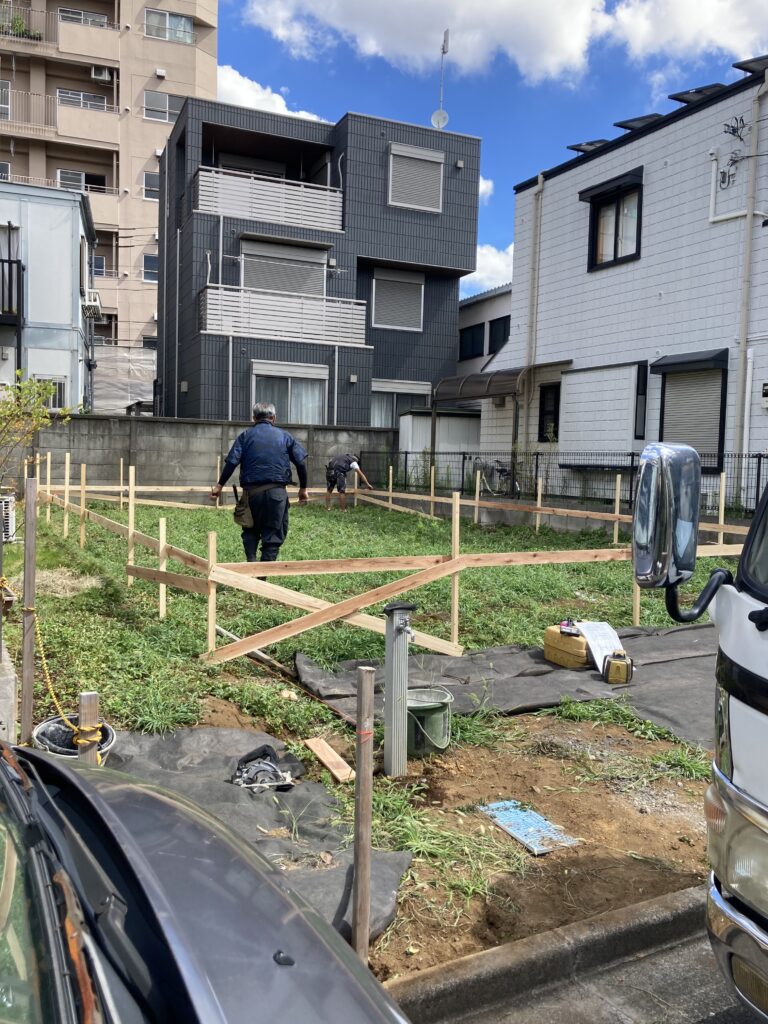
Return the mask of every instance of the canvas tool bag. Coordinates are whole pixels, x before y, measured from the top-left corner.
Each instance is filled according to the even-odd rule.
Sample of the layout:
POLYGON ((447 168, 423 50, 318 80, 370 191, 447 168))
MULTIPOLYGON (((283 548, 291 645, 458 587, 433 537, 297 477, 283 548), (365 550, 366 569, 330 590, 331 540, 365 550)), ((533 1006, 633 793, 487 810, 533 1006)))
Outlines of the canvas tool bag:
POLYGON ((261 493, 283 485, 272 483, 260 484, 241 488, 233 513, 233 517, 236 524, 244 529, 252 529, 254 525, 253 517, 250 508, 249 499, 251 495, 261 493))

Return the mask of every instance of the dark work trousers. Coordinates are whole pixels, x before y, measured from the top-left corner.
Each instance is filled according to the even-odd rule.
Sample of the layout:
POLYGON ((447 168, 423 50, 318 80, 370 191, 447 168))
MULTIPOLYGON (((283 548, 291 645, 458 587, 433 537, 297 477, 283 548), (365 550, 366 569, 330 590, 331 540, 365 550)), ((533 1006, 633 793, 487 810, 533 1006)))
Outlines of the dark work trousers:
POLYGON ((261 561, 275 561, 281 546, 287 536, 289 515, 289 501, 285 487, 277 487, 249 495, 249 504, 254 524, 253 528, 243 528, 242 535, 244 549, 247 561, 252 562, 257 561, 257 549, 261 541, 261 561))

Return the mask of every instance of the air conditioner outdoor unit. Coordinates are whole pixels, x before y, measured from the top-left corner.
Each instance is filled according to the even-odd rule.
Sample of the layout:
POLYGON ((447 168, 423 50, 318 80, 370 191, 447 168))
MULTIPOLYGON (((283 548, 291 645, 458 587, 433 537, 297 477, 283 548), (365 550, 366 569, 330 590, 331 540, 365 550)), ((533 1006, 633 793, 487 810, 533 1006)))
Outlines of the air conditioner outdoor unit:
POLYGON ((8 495, 0 495, 0 515, 2 518, 2 537, 4 543, 9 543, 14 541, 16 532, 16 499, 14 494, 8 495))
POLYGON ((84 318, 89 319, 98 319, 102 314, 100 294, 96 289, 86 289, 86 292, 82 299, 82 310, 84 318))
POLYGON ((91 76, 92 80, 102 82, 110 82, 112 77, 111 70, 107 67, 93 66, 91 68, 91 76))

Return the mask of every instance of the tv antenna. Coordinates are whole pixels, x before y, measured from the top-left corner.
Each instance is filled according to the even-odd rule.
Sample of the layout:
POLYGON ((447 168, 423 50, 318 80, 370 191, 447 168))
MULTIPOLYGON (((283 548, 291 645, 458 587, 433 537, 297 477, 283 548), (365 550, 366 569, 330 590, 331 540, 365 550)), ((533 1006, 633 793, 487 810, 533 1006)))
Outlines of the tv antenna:
POLYGON ((443 106, 444 86, 444 68, 445 56, 449 50, 449 29, 445 29, 441 49, 440 90, 439 105, 438 109, 434 111, 431 117, 431 123, 436 129, 441 130, 448 124, 449 117, 443 106))

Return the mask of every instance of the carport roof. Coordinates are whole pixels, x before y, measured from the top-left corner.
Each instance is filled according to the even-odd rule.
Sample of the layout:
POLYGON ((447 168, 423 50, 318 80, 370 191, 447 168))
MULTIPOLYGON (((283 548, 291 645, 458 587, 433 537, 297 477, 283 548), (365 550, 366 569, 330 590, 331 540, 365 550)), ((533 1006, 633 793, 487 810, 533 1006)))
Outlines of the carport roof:
MULTIPOLYGON (((526 368, 520 367, 512 369, 503 369, 488 373, 474 373, 461 376, 444 378, 437 383, 433 394, 433 404, 455 401, 476 400, 500 396, 516 396, 518 380, 526 368)), ((572 360, 561 360, 554 362, 538 364, 530 369, 539 369, 547 367, 571 365, 572 360)))

